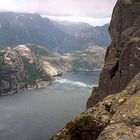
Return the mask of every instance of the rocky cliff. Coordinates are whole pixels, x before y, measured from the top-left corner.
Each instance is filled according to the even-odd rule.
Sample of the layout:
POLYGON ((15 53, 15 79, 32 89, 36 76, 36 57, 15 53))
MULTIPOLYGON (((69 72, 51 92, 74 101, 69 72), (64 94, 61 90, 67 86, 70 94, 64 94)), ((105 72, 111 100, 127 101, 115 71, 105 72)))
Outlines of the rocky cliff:
POLYGON ((111 44, 108 48, 106 54, 105 65, 101 73, 99 84, 99 88, 93 89, 93 92, 91 97, 88 102, 88 107, 89 107, 96 104, 97 102, 105 97, 110 94, 114 94, 123 90, 137 73, 140 71, 140 12, 139 7, 140 9, 140 5, 139 3, 128 0, 118 0, 118 1, 114 9, 112 18, 109 29, 110 34, 112 39, 112 43, 111 44))
POLYGON ((41 88, 46 86, 51 83, 52 83, 53 79, 53 76, 55 76, 58 74, 57 70, 53 67, 46 61, 44 63, 41 58, 31 51, 28 47, 24 45, 21 45, 14 48, 1 49, 0 52, 0 95, 12 94, 21 90, 27 90, 33 88, 41 88))
POLYGON ((110 34, 112 39, 112 42, 108 49, 106 53, 105 64, 100 76, 99 87, 94 88, 92 95, 88 101, 87 106, 87 110, 67 124, 67 126, 51 139, 56 140, 140 140, 140 9, 140 0, 118 0, 113 12, 111 23, 109 29, 110 34))

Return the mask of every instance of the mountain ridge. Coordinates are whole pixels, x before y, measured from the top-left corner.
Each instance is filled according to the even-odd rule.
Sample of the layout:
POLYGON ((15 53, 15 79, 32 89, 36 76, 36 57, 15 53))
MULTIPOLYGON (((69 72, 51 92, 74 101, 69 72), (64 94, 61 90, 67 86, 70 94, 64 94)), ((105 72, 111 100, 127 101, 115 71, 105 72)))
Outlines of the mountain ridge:
MULTIPOLYGON (((52 52, 58 52, 62 54, 77 51, 81 51, 87 48, 88 47, 90 42, 93 43, 89 45, 98 45, 100 41, 96 39, 99 37, 93 38, 94 41, 88 40, 77 39, 74 34, 69 34, 68 32, 64 32, 66 26, 62 25, 61 24, 61 28, 58 28, 58 23, 57 25, 52 21, 47 18, 42 17, 38 14, 21 13, 7 12, 0 12, 0 47, 14 47, 21 44, 34 44, 42 46, 44 46, 50 50, 52 52)), ((79 35, 81 29, 86 29, 93 26, 91 26, 84 23, 79 23, 77 28, 77 24, 73 23, 69 23, 68 27, 67 28, 72 31, 72 28, 75 28, 75 30, 79 31, 79 35)), ((99 27, 98 31, 101 28, 100 32, 107 32, 107 27, 105 27, 106 29, 99 27)), ((97 30, 95 30, 95 33, 91 36, 96 36, 97 30)), ((99 34, 98 36, 102 38, 104 38, 105 37, 99 34)), ((107 39, 109 35, 108 34, 105 35, 107 39)), ((102 44, 104 44, 105 40, 103 39, 104 40, 102 44)))
POLYGON ((38 14, 19 13, 9 12, 0 12, 0 46, 5 47, 14 46, 22 44, 33 43, 39 45, 47 46, 50 49, 55 48, 60 44, 62 43, 64 38, 65 38, 66 34, 54 26, 49 19, 45 18, 43 18, 38 14))

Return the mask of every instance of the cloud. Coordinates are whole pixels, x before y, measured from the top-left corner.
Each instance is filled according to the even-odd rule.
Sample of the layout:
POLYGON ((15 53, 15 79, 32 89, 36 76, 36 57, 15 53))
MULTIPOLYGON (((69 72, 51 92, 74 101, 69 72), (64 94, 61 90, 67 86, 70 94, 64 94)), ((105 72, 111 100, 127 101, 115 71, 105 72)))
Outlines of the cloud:
POLYGON ((52 20, 59 21, 59 22, 63 21, 78 22, 84 22, 89 24, 93 26, 101 26, 105 24, 110 22, 110 18, 100 18, 86 17, 82 17, 68 16, 54 16, 46 15, 42 15, 42 17, 44 17, 48 18, 52 20))
POLYGON ((70 16, 79 16, 96 17, 94 18, 101 17, 108 17, 110 16, 116 0, 3 0, 2 2, 1 0, 0 9, 1 11, 6 10, 13 11, 39 13, 50 15, 63 16, 65 15, 70 16))
POLYGON ((94 22, 99 23, 97 22, 103 23, 109 21, 114 6, 116 2, 116 0, 2 0, 0 4, 0 11, 10 11, 21 12, 34 13, 38 13, 43 15, 47 15, 54 18, 58 19, 62 19, 62 17, 69 20, 77 20, 81 21, 85 20, 89 22, 90 23, 94 24, 94 22))

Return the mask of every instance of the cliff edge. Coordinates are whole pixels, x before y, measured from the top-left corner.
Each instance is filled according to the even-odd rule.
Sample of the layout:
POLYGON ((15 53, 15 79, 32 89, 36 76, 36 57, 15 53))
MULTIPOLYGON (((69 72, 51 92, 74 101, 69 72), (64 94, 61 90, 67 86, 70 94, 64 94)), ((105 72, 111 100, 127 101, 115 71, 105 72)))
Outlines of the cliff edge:
POLYGON ((105 64, 100 76, 99 87, 95 87, 91 96, 87 104, 87 110, 67 124, 61 131, 52 138, 52 140, 140 140, 140 9, 140 0, 118 0, 114 9, 111 22, 109 29, 110 34, 112 39, 112 43, 108 48, 106 54, 105 60, 105 64))
POLYGON ((105 61, 105 65, 102 71, 100 76, 99 87, 93 89, 93 91, 92 95, 88 101, 87 106, 87 107, 91 107, 108 95, 112 94, 116 94, 118 92, 122 91, 128 84, 132 79, 140 70, 140 9, 139 11, 140 5, 140 1, 134 0, 118 0, 113 12, 112 18, 109 29, 112 41, 111 45, 108 48, 106 54, 105 61))

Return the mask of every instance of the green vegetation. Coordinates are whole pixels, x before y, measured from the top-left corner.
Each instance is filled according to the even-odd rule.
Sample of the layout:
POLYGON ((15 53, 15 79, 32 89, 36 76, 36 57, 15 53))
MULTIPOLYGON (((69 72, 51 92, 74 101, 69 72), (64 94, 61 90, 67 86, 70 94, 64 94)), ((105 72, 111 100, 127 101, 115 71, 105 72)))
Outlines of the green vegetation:
POLYGON ((27 83, 34 84, 36 83, 37 75, 35 65, 34 63, 28 63, 30 62, 26 59, 23 59, 24 67, 26 71, 27 79, 26 78, 27 83))
POLYGON ((4 65, 5 61, 4 63, 4 51, 3 53, 0 49, 0 69, 2 69, 4 65))
POLYGON ((131 0, 132 3, 139 3, 140 1, 140 0, 131 0))
POLYGON ((74 68, 82 68, 82 63, 80 63, 78 59, 74 59, 71 63, 71 64, 73 67, 74 68))
POLYGON ((48 52, 42 49, 38 49, 34 50, 34 53, 40 56, 48 56, 50 54, 48 52))
POLYGON ((52 80, 51 79, 51 77, 44 72, 43 67, 39 61, 38 61, 31 63, 25 58, 21 59, 23 60, 24 66, 26 73, 26 79, 23 81, 30 85, 34 85, 36 84, 36 80, 41 80, 39 79, 46 81, 52 80))
POLYGON ((50 54, 48 50, 44 48, 38 47, 40 46, 32 45, 27 45, 27 47, 37 55, 42 56, 49 56, 50 54))
POLYGON ((74 51, 70 53, 73 57, 75 57, 80 56, 78 55, 82 52, 80 51, 74 51))
POLYGON ((92 116, 88 115, 86 115, 82 117, 78 119, 77 119, 73 122, 74 121, 69 122, 66 127, 67 127, 72 134, 76 133, 74 134, 77 134, 75 135, 80 134, 81 130, 82 132, 83 127, 88 126, 91 122, 92 124, 92 116))

